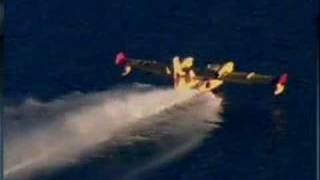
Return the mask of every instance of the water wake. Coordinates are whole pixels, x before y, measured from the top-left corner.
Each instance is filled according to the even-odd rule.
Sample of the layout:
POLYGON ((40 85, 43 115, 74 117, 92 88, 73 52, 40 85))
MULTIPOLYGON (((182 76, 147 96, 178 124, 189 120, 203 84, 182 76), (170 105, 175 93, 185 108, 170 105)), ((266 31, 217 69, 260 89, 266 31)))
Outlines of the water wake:
POLYGON ((152 123, 148 127, 141 131, 148 136, 153 143, 153 155, 148 157, 147 160, 130 169, 121 179, 127 180, 138 179, 150 179, 148 178, 149 171, 164 165, 178 158, 182 158, 186 154, 203 143, 202 142, 211 132, 217 128, 222 120, 219 113, 222 111, 221 103, 222 99, 217 97, 213 98, 208 95, 203 95, 197 98, 193 98, 187 103, 183 103, 180 105, 173 107, 162 113, 152 117, 152 123))
MULTIPOLYGON (((31 174, 35 171, 40 168, 65 165, 74 162, 89 149, 91 149, 102 143, 106 144, 112 139, 116 138, 129 141, 134 138, 129 138, 134 130, 144 131, 150 139, 160 142, 164 135, 158 136, 166 132, 180 142, 184 142, 185 139, 192 136, 192 142, 190 146, 194 146, 212 127, 201 123, 196 123, 195 119, 198 119, 218 121, 217 115, 218 107, 220 103, 218 99, 215 101, 215 112, 208 110, 213 108, 211 103, 210 108, 208 104, 214 101, 202 101, 201 106, 198 110, 181 107, 176 106, 174 111, 168 110, 173 106, 182 102, 187 101, 194 96, 193 92, 178 93, 171 89, 167 88, 154 88, 150 86, 133 85, 128 87, 120 87, 109 91, 85 94, 81 93, 74 93, 49 102, 41 102, 30 98, 20 105, 6 107, 4 112, 6 126, 5 131, 5 144, 4 155, 5 177, 18 176, 22 173, 24 177, 31 174), (171 122, 165 126, 161 122, 171 122), (142 130, 146 128, 147 126, 149 130, 142 130), (157 132, 149 134, 150 131, 157 132), (157 126, 163 128, 154 128, 157 126)), ((156 157, 155 161, 145 163, 140 168, 136 169, 129 173, 135 175, 149 168, 155 167, 182 152, 186 152, 182 145, 182 150, 176 149, 181 143, 170 142, 175 146, 167 146, 174 151, 163 153, 156 157)))

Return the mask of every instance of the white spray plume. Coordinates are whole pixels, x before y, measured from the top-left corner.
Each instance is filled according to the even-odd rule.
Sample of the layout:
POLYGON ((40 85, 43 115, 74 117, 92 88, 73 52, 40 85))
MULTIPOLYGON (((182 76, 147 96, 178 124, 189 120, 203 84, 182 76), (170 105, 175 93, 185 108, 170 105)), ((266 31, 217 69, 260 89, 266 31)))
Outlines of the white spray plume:
MULTIPOLYGON (((120 134, 129 134, 128 131, 134 126, 145 127, 149 126, 169 117, 168 115, 159 117, 158 113, 175 105, 185 101, 194 96, 194 92, 177 92, 168 88, 154 88, 150 86, 134 85, 135 86, 120 87, 109 91, 85 94, 81 93, 76 93, 48 102, 41 102, 31 98, 21 105, 5 107, 5 122, 6 126, 5 133, 4 166, 4 172, 6 177, 15 176, 21 172, 31 172, 37 169, 51 166, 64 165, 74 161, 87 150, 93 148, 100 143, 107 142, 111 139, 120 134), (152 122, 149 117, 155 116, 152 122)), ((209 109, 189 112, 187 116, 191 118, 198 115, 208 119, 209 113, 203 113, 209 109)), ((156 164, 147 164, 148 167, 144 167, 138 170, 147 169, 156 164)), ((195 123, 188 119, 183 126, 189 123, 195 123)), ((176 132, 183 131, 189 128, 181 128, 176 132)), ((221 102, 215 101, 218 105, 221 102)), ((202 137, 204 133, 200 133, 202 137)))

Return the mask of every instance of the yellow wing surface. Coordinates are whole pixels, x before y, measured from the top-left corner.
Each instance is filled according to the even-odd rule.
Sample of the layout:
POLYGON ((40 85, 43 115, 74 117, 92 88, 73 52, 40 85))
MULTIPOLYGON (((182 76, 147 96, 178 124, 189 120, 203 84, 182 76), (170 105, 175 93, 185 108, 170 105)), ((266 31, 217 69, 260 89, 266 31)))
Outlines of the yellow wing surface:
POLYGON ((207 71, 198 71, 194 66, 194 60, 191 56, 183 59, 181 59, 178 57, 174 57, 172 62, 172 66, 168 66, 154 61, 149 61, 129 58, 123 53, 119 53, 116 57, 116 61, 115 63, 119 66, 124 68, 124 76, 128 75, 133 69, 137 69, 146 72, 170 78, 172 78, 174 82, 174 88, 177 90, 187 90, 194 89, 200 92, 211 92, 215 91, 219 88, 224 84, 234 83, 237 84, 248 84, 252 85, 261 84, 270 84, 275 86, 274 95, 278 95, 283 93, 286 88, 288 81, 288 75, 284 74, 279 77, 275 77, 267 75, 258 74, 253 72, 236 72, 234 62, 228 62, 216 69, 207 69, 207 71))

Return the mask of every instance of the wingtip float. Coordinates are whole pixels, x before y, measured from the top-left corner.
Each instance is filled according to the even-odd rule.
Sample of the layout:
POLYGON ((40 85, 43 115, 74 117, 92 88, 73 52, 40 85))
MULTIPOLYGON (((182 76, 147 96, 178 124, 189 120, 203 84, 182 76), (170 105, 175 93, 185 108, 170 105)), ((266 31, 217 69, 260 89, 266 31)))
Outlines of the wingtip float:
POLYGON ((274 92, 274 95, 277 96, 283 93, 285 90, 287 86, 288 82, 288 74, 284 73, 286 74, 281 75, 278 79, 278 81, 276 85, 276 88, 274 92))
POLYGON ((120 66, 120 67, 125 65, 127 63, 128 59, 128 58, 124 52, 120 52, 116 55, 115 64, 119 66, 120 66))
POLYGON ((177 56, 173 58, 172 62, 172 66, 165 65, 152 60, 144 60, 129 58, 124 52, 120 52, 116 55, 115 64, 124 69, 123 76, 128 75, 134 69, 136 69, 154 74, 163 76, 171 78, 174 80, 174 88, 178 90, 195 89, 202 93, 203 92, 217 92, 223 84, 233 83, 234 84, 250 84, 254 85, 261 84, 269 84, 275 86, 274 95, 278 96, 284 93, 288 83, 288 74, 284 74, 279 77, 274 77, 274 76, 258 74, 254 72, 241 72, 235 71, 235 64, 231 61, 221 65, 214 64, 216 65, 209 64, 205 70, 200 71, 194 67, 194 57, 189 57, 181 59, 177 56))

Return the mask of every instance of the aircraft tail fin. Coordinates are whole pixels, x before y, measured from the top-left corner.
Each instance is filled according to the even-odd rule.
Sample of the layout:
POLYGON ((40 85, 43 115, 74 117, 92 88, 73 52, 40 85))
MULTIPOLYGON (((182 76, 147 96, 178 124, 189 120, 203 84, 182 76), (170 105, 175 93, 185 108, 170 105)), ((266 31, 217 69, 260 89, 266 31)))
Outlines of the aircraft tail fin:
POLYGON ((282 94, 286 88, 288 83, 288 74, 284 73, 286 74, 281 75, 278 79, 276 84, 275 87, 274 95, 277 95, 275 96, 282 94))
POLYGON ((199 80, 196 79, 196 75, 193 69, 193 65, 194 59, 191 57, 186 58, 181 61, 178 56, 177 58, 177 56, 173 58, 173 73, 174 85, 175 89, 191 89, 198 84, 199 80))
POLYGON ((185 74, 182 70, 181 66, 181 62, 179 57, 177 56, 176 55, 173 59, 173 72, 174 88, 177 89, 180 85, 181 87, 181 80, 182 76, 186 75, 185 74))

